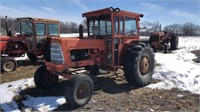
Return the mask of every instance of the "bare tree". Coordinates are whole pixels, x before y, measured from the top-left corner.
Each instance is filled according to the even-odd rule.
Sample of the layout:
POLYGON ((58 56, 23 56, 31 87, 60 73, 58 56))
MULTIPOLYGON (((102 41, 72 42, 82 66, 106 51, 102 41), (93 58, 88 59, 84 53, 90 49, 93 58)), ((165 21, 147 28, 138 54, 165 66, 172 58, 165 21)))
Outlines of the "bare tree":
POLYGON ((197 34, 198 30, 198 26, 193 23, 189 22, 188 22, 184 24, 183 23, 182 32, 183 30, 183 35, 186 36, 195 36, 197 34))
MULTIPOLYGON (((19 25, 15 20, 15 19, 9 17, 8 19, 7 17, 7 21, 8 29, 13 29, 18 32, 19 30, 19 25)), ((4 28, 6 28, 5 21, 5 17, 0 16, 2 17, 0 19, 1 23, 1 27, 0 28, 1 32, 5 32, 3 31, 7 29, 4 28)))
POLYGON ((159 21, 156 21, 153 23, 152 24, 151 30, 155 32, 156 31, 160 31, 161 29, 161 25, 159 21))
POLYGON ((141 24, 142 27, 145 27, 146 31, 146 32, 150 32, 151 31, 152 23, 148 21, 143 21, 141 24))
POLYGON ((70 33, 78 33, 78 24, 73 22, 70 22, 69 25, 70 33))
POLYGON ((182 25, 178 24, 173 24, 171 25, 167 25, 164 27, 164 31, 171 32, 176 33, 174 34, 181 35, 182 33, 182 25))
POLYGON ((85 19, 84 18, 82 22, 83 28, 83 32, 87 32, 87 20, 85 19))

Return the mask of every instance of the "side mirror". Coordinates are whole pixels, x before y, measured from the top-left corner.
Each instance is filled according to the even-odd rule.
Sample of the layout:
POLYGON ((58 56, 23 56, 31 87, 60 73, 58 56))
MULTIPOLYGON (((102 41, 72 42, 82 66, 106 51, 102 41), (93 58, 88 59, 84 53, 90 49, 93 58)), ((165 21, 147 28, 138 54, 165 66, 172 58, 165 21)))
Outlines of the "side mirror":
POLYGON ((142 14, 138 15, 142 18, 144 17, 144 14, 142 14))

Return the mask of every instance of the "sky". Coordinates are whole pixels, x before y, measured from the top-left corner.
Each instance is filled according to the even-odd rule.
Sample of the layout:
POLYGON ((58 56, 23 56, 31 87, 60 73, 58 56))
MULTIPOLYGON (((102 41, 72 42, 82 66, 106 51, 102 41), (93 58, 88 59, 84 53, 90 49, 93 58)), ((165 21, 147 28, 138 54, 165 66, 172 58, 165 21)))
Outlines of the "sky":
POLYGON ((146 21, 153 22, 158 21, 164 26, 166 25, 175 23, 182 24, 186 22, 192 22, 196 24, 200 24, 200 0, 0 0, 0 16, 6 16, 15 18, 18 17, 37 17, 42 18, 57 19, 61 21, 70 21, 78 23, 81 23, 83 19, 82 17, 82 13, 95 10, 106 8, 111 6, 116 8, 117 7, 118 7, 122 10, 144 14, 144 16, 141 21, 146 21))

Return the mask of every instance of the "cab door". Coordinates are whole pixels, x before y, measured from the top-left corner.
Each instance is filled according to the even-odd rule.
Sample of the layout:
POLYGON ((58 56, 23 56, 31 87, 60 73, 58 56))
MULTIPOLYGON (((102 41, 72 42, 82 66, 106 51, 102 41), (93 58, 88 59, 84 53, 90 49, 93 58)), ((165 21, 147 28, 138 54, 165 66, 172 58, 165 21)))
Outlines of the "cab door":
POLYGON ((124 17, 120 15, 116 15, 118 16, 114 16, 114 38, 113 42, 114 46, 113 49, 114 47, 114 53, 113 51, 114 55, 113 55, 114 57, 114 66, 119 66, 120 62, 119 63, 120 59, 119 61, 120 58, 121 50, 123 46, 124 38, 124 17))
POLYGON ((121 15, 117 15, 115 16, 114 17, 114 36, 113 45, 114 43, 113 47, 114 51, 113 53, 114 63, 113 61, 114 66, 121 66, 121 63, 120 63, 123 58, 123 50, 122 50, 124 46, 124 42, 129 41, 138 40, 139 38, 139 34, 138 30, 137 23, 136 19, 132 17, 129 17, 121 15))
POLYGON ((47 37, 47 32, 46 27, 47 29, 46 23, 35 23, 36 38, 36 50, 40 50, 43 49, 45 41, 47 37))

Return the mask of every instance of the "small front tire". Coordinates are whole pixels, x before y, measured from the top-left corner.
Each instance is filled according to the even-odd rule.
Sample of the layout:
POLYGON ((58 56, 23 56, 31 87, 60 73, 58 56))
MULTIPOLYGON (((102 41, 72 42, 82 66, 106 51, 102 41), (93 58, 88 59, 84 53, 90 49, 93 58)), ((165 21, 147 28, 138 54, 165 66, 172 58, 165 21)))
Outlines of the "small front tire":
POLYGON ((36 86, 40 89, 48 89, 53 87, 57 84, 58 80, 58 76, 51 73, 45 68, 47 67, 43 65, 39 67, 36 71, 34 75, 34 81, 36 86))
POLYGON ((89 76, 85 75, 76 75, 71 79, 69 81, 69 85, 67 85, 67 88, 65 94, 65 98, 67 102, 71 105, 75 107, 79 107, 83 106, 89 102, 93 94, 94 89, 94 85, 92 80, 89 76))

